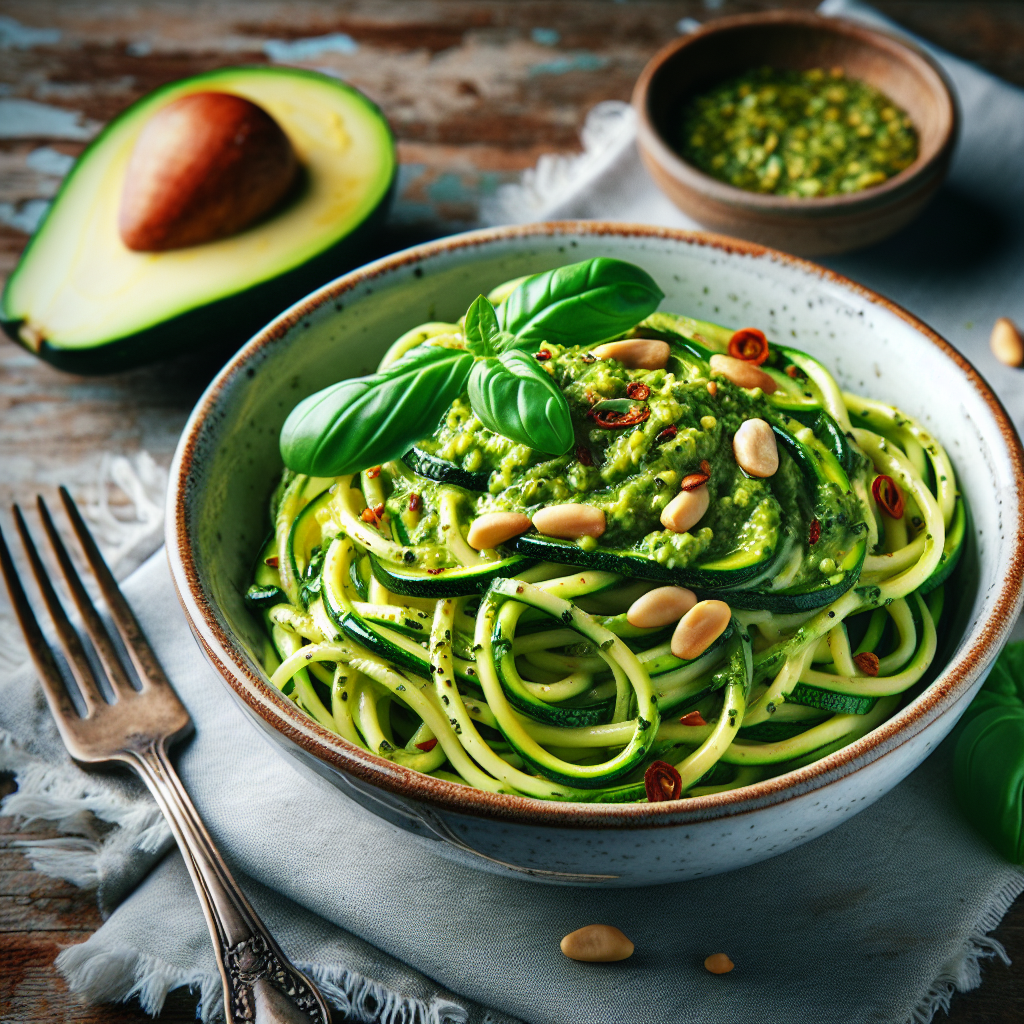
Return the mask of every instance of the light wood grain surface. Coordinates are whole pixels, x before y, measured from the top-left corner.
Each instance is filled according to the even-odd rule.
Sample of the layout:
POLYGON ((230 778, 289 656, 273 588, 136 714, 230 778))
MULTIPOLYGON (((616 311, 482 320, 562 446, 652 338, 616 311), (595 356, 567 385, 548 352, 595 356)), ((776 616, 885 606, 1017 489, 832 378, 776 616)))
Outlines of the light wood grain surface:
MULTIPOLYGON (((609 0, 352 0, 330 3, 235 0, 128 2, 121 0, 0 0, 0 99, 28 99, 52 109, 16 136, 0 122, 0 281, 10 272, 27 240, 32 216, 59 185, 60 155, 75 157, 98 127, 148 90, 176 78, 228 64, 269 62, 285 43, 342 32, 357 44, 353 53, 325 52, 288 62, 333 70, 379 103, 396 132, 402 169, 399 195, 388 232, 378 240, 378 253, 474 225, 481 201, 548 152, 575 153, 585 112, 599 100, 628 98, 635 78, 654 51, 677 34, 679 21, 778 6, 814 7, 811 2, 613 2, 609 0)), ((121 375, 83 379, 58 372, 6 340, 0 340, 0 509, 63 481, 79 492, 95 477, 103 452, 130 455, 144 450, 166 467, 188 412, 223 359, 223 352, 200 353, 121 375)), ((91 895, 32 871, 15 842, 54 834, 0 818, 0 1021, 123 1024, 148 1019, 137 1006, 85 1008, 67 993, 51 964, 60 947, 83 940, 101 923, 91 895)), ((911 30, 1024 86, 1024 4, 1017 0, 881 0, 875 5, 911 30)), ((1024 1021, 1024 904, 1018 902, 996 933, 1016 962, 1012 969, 990 962, 981 990, 954 997, 949 1019, 955 1024, 1024 1021)), ((160 1020, 180 1024, 194 1019, 194 1000, 180 992, 168 1002, 160 1020)), ((0 779, 0 792, 9 792, 13 783, 0 779)))

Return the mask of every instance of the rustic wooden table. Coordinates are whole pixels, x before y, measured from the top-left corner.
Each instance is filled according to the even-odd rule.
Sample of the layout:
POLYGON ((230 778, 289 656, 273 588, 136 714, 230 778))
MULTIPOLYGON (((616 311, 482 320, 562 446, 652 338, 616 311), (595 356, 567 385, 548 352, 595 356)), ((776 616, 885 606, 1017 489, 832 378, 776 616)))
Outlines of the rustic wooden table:
MULTIPOLYGON (((44 200, 55 193, 64 157, 75 157, 98 127, 142 94, 168 81, 229 63, 267 63, 294 41, 341 32, 354 42, 341 50, 292 48, 293 62, 337 71, 379 103, 396 131, 402 168, 399 197, 381 251, 474 225, 481 200, 547 152, 574 152, 585 112, 599 100, 629 98, 633 81, 653 51, 677 34, 679 21, 783 5, 729 0, 654 2, 491 0, 344 0, 328 3, 261 0, 171 0, 150 4, 120 0, 0 0, 0 99, 26 99, 45 105, 29 126, 0 122, 0 279, 12 270, 44 200)), ((129 454, 144 451, 166 466, 187 413, 220 363, 218 354, 194 354, 151 369, 86 380, 57 372, 5 340, 0 340, 0 506, 31 499, 37 487, 63 481, 78 489, 95 478, 102 453, 129 454)), ((33 871, 15 842, 53 835, 40 825, 23 828, 0 817, 0 1018, 6 1021, 138 1022, 147 1019, 138 1006, 85 1008, 69 995, 51 963, 61 946, 83 940, 101 923, 92 895, 33 871)), ((1024 85, 1024 5, 1015 0, 878 0, 875 5, 908 28, 1018 84, 1024 85)), ((980 990, 953 998, 950 1019, 957 1023, 1024 1020, 1024 901, 1019 901, 995 933, 1017 963, 1012 970, 991 962, 980 990)), ((160 1015, 167 1022, 193 1021, 195 1000, 177 992, 160 1015)), ((0 778, 0 794, 14 789, 11 780, 0 778)))

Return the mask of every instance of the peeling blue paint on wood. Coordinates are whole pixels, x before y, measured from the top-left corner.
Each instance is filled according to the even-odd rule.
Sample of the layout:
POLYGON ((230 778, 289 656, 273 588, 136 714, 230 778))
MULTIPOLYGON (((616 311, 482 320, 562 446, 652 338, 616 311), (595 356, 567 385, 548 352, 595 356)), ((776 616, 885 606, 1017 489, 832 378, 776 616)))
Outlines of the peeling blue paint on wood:
POLYGON ((557 46, 561 39, 561 34, 557 30, 548 28, 536 27, 531 30, 531 40, 539 45, 551 47, 557 46))
POLYGON ((46 138, 82 141, 91 139, 101 127, 98 123, 85 119, 80 112, 56 107, 30 100, 16 99, 0 99, 0 138, 46 138))
POLYGON ((344 33, 334 33, 326 35, 293 40, 268 40, 263 45, 263 51, 273 61, 290 63, 315 58, 327 53, 337 53, 345 55, 351 55, 359 51, 359 44, 350 36, 344 33))
POLYGON ((592 72, 606 68, 609 62, 607 58, 585 51, 581 51, 546 62, 539 63, 530 67, 528 74, 532 77, 543 75, 559 75, 574 71, 592 72))
POLYGON ((52 45, 58 43, 61 38, 61 31, 56 29, 37 28, 24 25, 12 18, 0 15, 0 50, 28 50, 38 45, 52 45))

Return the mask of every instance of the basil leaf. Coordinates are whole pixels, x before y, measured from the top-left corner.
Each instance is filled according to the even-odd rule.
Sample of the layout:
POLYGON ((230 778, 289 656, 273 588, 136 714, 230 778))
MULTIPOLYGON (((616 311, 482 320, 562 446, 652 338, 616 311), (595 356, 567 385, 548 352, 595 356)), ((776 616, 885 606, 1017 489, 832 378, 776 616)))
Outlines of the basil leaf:
POLYGON ((323 477, 346 475, 402 456, 413 444, 434 431, 454 399, 463 392, 474 357, 467 352, 435 346, 419 346, 380 374, 346 380, 307 397, 292 410, 281 431, 280 450, 286 466, 299 473, 323 477))
POLYGON ((954 786, 960 808, 975 827, 1007 859, 1016 864, 1024 864, 1024 707, 991 707, 974 717, 958 738, 954 756, 954 786))
POLYGON ((470 403, 477 416, 487 428, 512 440, 548 454, 561 455, 573 445, 574 437, 569 406, 563 394, 532 356, 518 351, 510 351, 493 358, 477 361, 470 372, 468 386, 470 403))
POLYGON ((980 833, 1008 859, 1017 864, 1024 863, 1024 643, 1018 642, 1006 646, 997 659, 986 681, 957 725, 953 768, 955 793, 962 811, 980 833))
POLYGON ((600 342, 620 335, 654 312, 664 295, 652 278, 641 268, 621 260, 599 257, 527 278, 509 294, 500 308, 502 329, 516 335, 519 349, 530 350, 541 340, 564 345, 600 342))
POLYGON ((494 343, 500 332, 500 328, 494 307, 485 296, 481 295, 470 305, 465 318, 464 331, 468 350, 475 355, 488 356, 495 354, 494 343))

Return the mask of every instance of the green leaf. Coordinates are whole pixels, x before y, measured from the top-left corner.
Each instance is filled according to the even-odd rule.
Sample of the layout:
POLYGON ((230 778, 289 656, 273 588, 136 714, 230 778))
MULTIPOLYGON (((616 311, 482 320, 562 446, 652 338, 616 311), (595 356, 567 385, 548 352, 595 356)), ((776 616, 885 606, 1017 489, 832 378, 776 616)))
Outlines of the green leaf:
POLYGON ((1000 853, 1016 864, 1024 863, 1024 642, 1008 644, 997 659, 985 683, 958 724, 954 761, 954 783, 957 800, 964 814, 1000 853))
POLYGON ((495 354, 495 342, 501 330, 494 307, 485 296, 481 295, 470 306, 465 318, 464 330, 468 350, 476 356, 489 356, 495 354))
POLYGON ((621 260, 599 257, 527 278, 510 293, 500 308, 502 329, 516 336, 519 348, 530 351, 541 341, 565 345, 601 342, 620 335, 654 312, 664 295, 652 278, 641 268, 621 260))
POLYGON ((998 656, 983 686, 971 703, 958 724, 958 728, 961 732, 973 718, 992 707, 1024 707, 1024 642, 1015 642, 1007 645, 998 656))
POLYGON ((291 411, 281 431, 280 448, 285 465, 296 472, 323 477, 346 475, 400 457, 415 443, 434 431, 456 397, 463 391, 474 357, 467 352, 425 344, 413 350, 383 373, 342 381, 306 398, 291 411))
POLYGON ((958 802, 965 815, 999 852, 1016 865, 1024 863, 1024 707, 991 707, 974 717, 958 739, 954 756, 954 784, 958 802))
POLYGON ((574 437, 569 406, 563 394, 531 355, 511 350, 497 357, 476 361, 469 375, 468 391, 471 406, 478 417, 487 428, 514 441, 551 455, 561 455, 573 445, 574 437))

